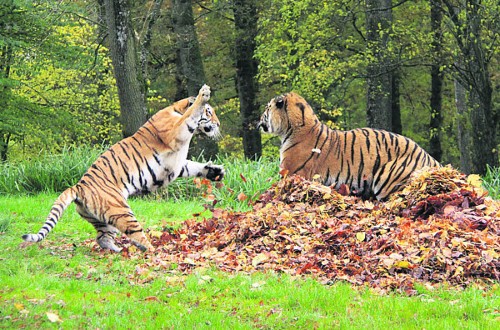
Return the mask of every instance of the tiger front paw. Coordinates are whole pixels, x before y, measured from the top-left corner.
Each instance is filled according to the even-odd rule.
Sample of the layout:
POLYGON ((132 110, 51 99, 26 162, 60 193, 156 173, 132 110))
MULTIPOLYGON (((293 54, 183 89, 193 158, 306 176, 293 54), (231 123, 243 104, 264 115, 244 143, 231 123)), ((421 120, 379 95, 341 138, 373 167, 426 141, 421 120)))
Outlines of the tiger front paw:
POLYGON ((200 96, 202 101, 205 103, 209 101, 211 92, 210 88, 208 85, 204 84, 201 88, 199 92, 199 96, 200 96))
POLYGON ((213 181, 221 181, 223 178, 225 173, 224 168, 223 166, 219 165, 215 165, 210 162, 206 164, 204 168, 206 172, 205 177, 210 180, 213 181))

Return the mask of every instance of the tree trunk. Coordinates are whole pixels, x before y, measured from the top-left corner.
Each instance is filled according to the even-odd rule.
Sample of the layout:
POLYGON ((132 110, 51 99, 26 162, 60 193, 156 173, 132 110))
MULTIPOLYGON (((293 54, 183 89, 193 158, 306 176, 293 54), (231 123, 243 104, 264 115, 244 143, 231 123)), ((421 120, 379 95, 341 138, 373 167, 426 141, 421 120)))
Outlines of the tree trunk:
POLYGON ((8 151, 8 145, 11 137, 11 133, 1 133, 0 148, 0 160, 1 162, 5 162, 7 161, 8 151))
POLYGON ((134 31, 131 24, 130 9, 127 0, 104 0, 105 6, 111 56, 117 85, 121 112, 121 120, 123 136, 126 137, 135 133, 140 126, 142 126, 147 119, 146 96, 145 86, 138 58, 137 42, 134 31))
POLYGON ((492 96, 493 91, 488 67, 490 59, 486 54, 490 51, 488 46, 484 45, 481 37, 482 21, 485 17, 481 17, 479 11, 482 5, 479 1, 469 1, 456 3, 446 0, 442 0, 447 9, 446 14, 454 27, 453 31, 460 53, 455 65, 455 75, 461 85, 465 87, 468 93, 467 104, 470 123, 470 151, 460 148, 462 152, 470 153, 470 160, 466 154, 463 159, 471 162, 463 165, 462 171, 482 174, 486 173, 486 164, 495 167, 499 164, 498 160, 496 123, 493 111, 492 96), (465 10, 465 15, 459 14, 465 10))
POLYGON ((393 100, 392 92, 393 84, 391 70, 391 60, 387 50, 387 46, 389 38, 389 33, 392 22, 392 0, 365 0, 366 4, 367 44, 367 52, 370 54, 371 58, 367 68, 367 123, 369 127, 385 129, 392 132, 393 126, 392 110, 393 100))
MULTIPOLYGON (((151 44, 153 27, 156 21, 160 14, 160 10, 164 0, 154 0, 153 8, 147 17, 145 18, 144 29, 142 32, 143 37, 142 38, 140 54, 140 60, 142 75, 145 79, 144 78, 144 82, 146 82, 148 77, 148 52, 149 54, 151 44)), ((147 89, 147 84, 145 88, 147 89)))
POLYGON ((182 68, 180 50, 179 48, 176 48, 175 53, 175 75, 174 73, 176 87, 174 99, 175 97, 175 100, 180 100, 186 97, 187 96, 196 96, 194 95, 190 95, 187 90, 186 84, 185 83, 184 74, 182 68))
POLYGON ((487 169, 486 164, 494 167, 498 167, 498 155, 496 141, 496 124, 493 119, 492 110, 492 87, 488 78, 483 81, 478 81, 481 86, 478 90, 474 88, 470 90, 469 97, 469 107, 471 110, 472 147, 473 156, 472 159, 472 172, 484 175, 487 169))
POLYGON ((180 61, 184 82, 187 88, 187 91, 190 96, 196 96, 200 88, 206 81, 198 40, 194 23, 192 0, 172 0, 172 18, 175 36, 176 35, 180 61))
MULTIPOLYGON (((183 90, 187 90, 187 94, 179 98, 190 96, 196 96, 200 88, 206 81, 198 40, 194 23, 193 9, 191 0, 172 0, 172 21, 177 42, 178 48, 178 59, 177 64, 181 66, 177 71, 178 73, 176 77, 182 83, 178 87, 176 95, 181 96, 183 90)), ((215 157, 218 152, 218 147, 215 141, 197 135, 191 143, 190 150, 190 155, 197 156, 203 154, 204 157, 210 159, 215 157)))
POLYGON ((436 160, 441 161, 442 157, 441 134, 442 124, 443 120, 442 115, 442 94, 443 76, 440 69, 441 65, 441 58, 442 32, 441 28, 442 16, 438 0, 430 0, 431 12, 431 28, 433 36, 432 44, 433 58, 433 63, 431 66, 431 89, 430 106, 431 110, 430 125, 430 141, 429 152, 436 160))
POLYGON ((236 32, 235 49, 237 75, 236 76, 236 81, 240 105, 240 113, 242 124, 242 131, 244 154, 246 158, 255 160, 261 157, 262 153, 262 148, 260 132, 256 125, 259 120, 260 115, 258 107, 256 104, 256 96, 258 88, 256 78, 258 71, 258 64, 254 57, 254 52, 256 47, 255 38, 257 34, 257 12, 254 0, 234 0, 233 5, 236 32))
POLYGON ((470 126, 469 115, 467 107, 466 92, 465 88, 463 87, 457 79, 454 80, 455 96, 455 102, 457 110, 457 132, 458 144, 460 152, 460 168, 464 173, 469 174, 472 172, 472 160, 470 130, 470 126))
MULTIPOLYGON (((13 51, 11 45, 7 44, 0 47, 0 78, 7 80, 10 76, 11 65, 13 58, 13 51)), ((11 131, 3 129, 0 132, 0 161, 2 162, 7 161, 9 142, 12 135, 11 131)), ((10 99, 10 88, 7 84, 3 86, 0 83, 0 103, 1 111, 7 107, 10 99)))
POLYGON ((391 74, 392 76, 391 99, 391 107, 392 127, 391 131, 398 134, 402 134, 401 110, 400 107, 400 82, 401 78, 399 69, 395 69, 391 74))
POLYGON ((487 61, 484 54, 481 36, 480 15, 478 12, 480 5, 479 3, 475 3, 466 6, 467 14, 467 24, 474 38, 468 38, 466 43, 471 51, 467 60, 467 71, 471 76, 473 83, 469 89, 469 107, 471 111, 472 145, 473 154, 472 163, 472 172, 484 175, 487 169, 486 165, 494 166, 498 166, 498 155, 496 141, 496 124, 493 119, 492 104, 492 86, 487 61))

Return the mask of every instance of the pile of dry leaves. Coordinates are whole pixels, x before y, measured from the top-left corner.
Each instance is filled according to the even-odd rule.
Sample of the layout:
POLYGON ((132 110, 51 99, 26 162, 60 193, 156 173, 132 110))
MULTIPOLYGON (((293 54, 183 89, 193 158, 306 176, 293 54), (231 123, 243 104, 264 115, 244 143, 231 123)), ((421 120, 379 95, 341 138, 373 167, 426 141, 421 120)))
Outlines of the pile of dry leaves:
MULTIPOLYGON (((394 290, 412 293, 416 282, 429 286, 444 284, 462 287, 472 283, 488 284, 500 280, 500 203, 489 198, 473 176, 468 178, 448 166, 416 173, 406 188, 385 202, 367 201, 349 195, 345 186, 338 191, 297 176, 289 176, 274 185, 254 203, 252 211, 243 213, 214 209, 212 218, 201 221, 188 220, 176 231, 150 231, 156 252, 146 256, 148 267, 168 269, 174 262, 180 271, 187 272, 198 267, 213 266, 228 272, 250 272, 271 270, 295 275, 311 274, 324 282, 345 281, 358 285, 367 285, 381 291, 394 290)), ((125 248, 124 256, 130 255, 125 248)))

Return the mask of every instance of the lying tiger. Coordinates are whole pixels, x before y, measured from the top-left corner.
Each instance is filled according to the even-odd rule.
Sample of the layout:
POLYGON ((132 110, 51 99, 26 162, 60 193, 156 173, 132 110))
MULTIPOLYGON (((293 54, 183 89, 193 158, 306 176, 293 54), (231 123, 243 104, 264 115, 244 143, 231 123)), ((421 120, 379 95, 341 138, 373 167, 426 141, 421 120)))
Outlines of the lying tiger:
POLYGON ((294 93, 288 93, 270 100, 258 124, 264 131, 281 137, 280 158, 280 167, 290 174, 298 174, 310 180, 318 174, 322 183, 329 186, 334 184, 337 189, 343 184, 347 185, 352 192, 366 199, 374 197, 380 200, 386 199, 389 195, 399 190, 413 172, 424 167, 436 167, 441 165, 415 142, 403 136, 382 130, 367 128, 356 129, 348 131, 333 130, 320 122, 310 106, 305 99, 294 93))
POLYGON ((52 230, 69 204, 74 201, 79 215, 91 223, 97 231, 97 242, 101 248, 117 252, 122 250, 115 245, 115 237, 118 231, 126 234, 137 247, 144 251, 153 249, 141 226, 127 203, 127 199, 130 195, 152 191, 160 187, 167 185, 178 177, 201 176, 211 180, 221 180, 224 175, 224 167, 215 165, 210 162, 205 164, 187 160, 188 148, 193 135, 197 130, 213 138, 218 137, 220 123, 212 107, 207 103, 210 98, 210 88, 204 84, 193 104, 193 98, 183 99, 160 111, 150 118, 135 134, 120 141, 103 153, 91 166, 76 185, 64 191, 54 203, 45 223, 37 234, 22 235, 24 240, 30 242, 40 242, 52 230))

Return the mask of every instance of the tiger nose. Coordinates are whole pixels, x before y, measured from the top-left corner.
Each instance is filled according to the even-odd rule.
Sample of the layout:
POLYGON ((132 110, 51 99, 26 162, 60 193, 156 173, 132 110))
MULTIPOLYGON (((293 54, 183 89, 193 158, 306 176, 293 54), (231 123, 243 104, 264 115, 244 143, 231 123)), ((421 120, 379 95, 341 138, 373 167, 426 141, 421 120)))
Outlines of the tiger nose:
POLYGON ((204 131, 207 133, 211 131, 212 129, 212 127, 210 126, 206 126, 205 128, 204 126, 204 131))

